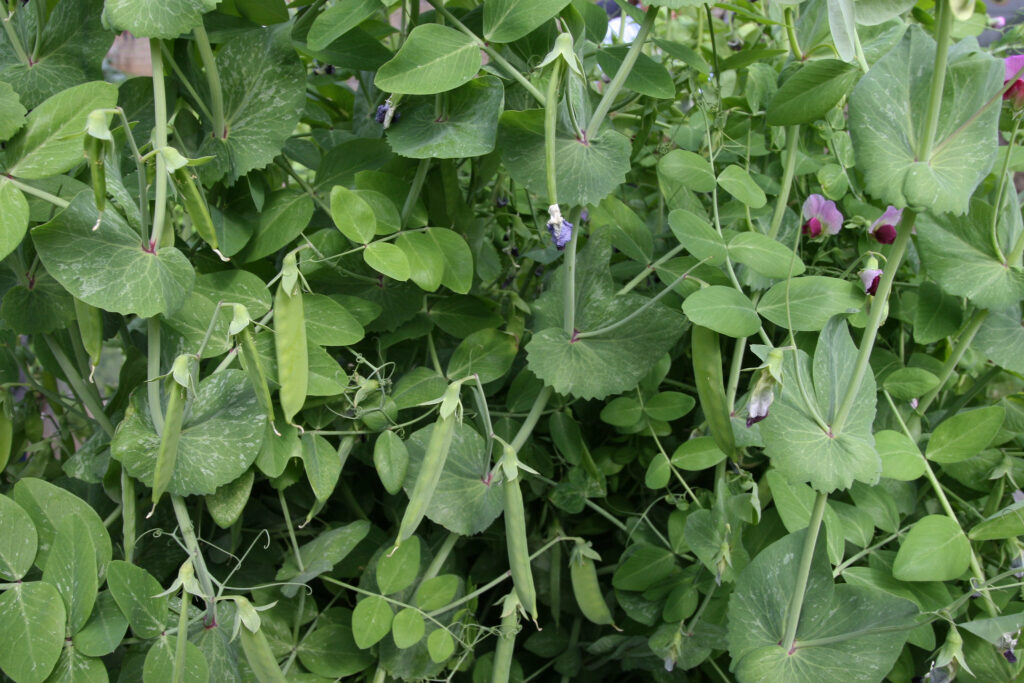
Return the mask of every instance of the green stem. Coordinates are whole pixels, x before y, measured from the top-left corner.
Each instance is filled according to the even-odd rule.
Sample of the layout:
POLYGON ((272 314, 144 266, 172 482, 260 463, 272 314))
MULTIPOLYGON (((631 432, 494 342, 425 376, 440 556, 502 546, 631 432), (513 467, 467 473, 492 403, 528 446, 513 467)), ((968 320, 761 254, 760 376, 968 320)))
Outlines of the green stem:
POLYGON ((48 335, 44 335, 45 342, 51 353, 57 361, 67 380, 73 392, 89 411, 92 417, 109 437, 114 434, 114 428, 110 420, 105 413, 98 397, 92 393, 81 375, 67 357, 53 338, 48 335))
POLYGON ((666 262, 685 249, 685 245, 679 244, 667 252, 657 260, 647 266, 616 293, 616 296, 621 296, 631 291, 651 274, 655 272, 659 266, 666 262))
POLYGON ((936 21, 938 29, 936 53, 930 91, 930 98, 924 126, 918 145, 917 160, 926 162, 930 160, 935 136, 937 130, 945 81, 947 60, 951 38, 952 18, 952 12, 947 0, 939 0, 936 6, 938 16, 936 21))
POLYGON ((216 624, 216 604, 215 599, 216 593, 213 587, 212 579, 204 560, 185 501, 180 495, 171 494, 171 500, 175 515, 188 553, 193 563, 195 574, 204 593, 203 597, 207 604, 207 626, 216 624))
POLYGON ((784 11, 784 20, 791 51, 796 59, 801 61, 805 58, 801 49, 796 35, 794 13, 792 7, 787 6, 784 11))
POLYGON ((647 9, 639 30, 626 55, 619 69, 606 88, 586 128, 584 144, 586 144, 595 137, 614 101, 636 63, 642 48, 655 22, 659 8, 656 4, 647 9))
POLYGON ((789 653, 793 650, 795 639, 803 604, 817 538, 827 501, 827 494, 818 492, 806 531, 800 563, 798 568, 797 579, 786 616, 784 636, 781 642, 785 652, 789 653))
POLYGON ((785 212, 789 197, 795 172, 799 132, 799 125, 791 125, 786 128, 786 158, 783 177, 780 192, 778 196, 769 231, 768 236, 773 239, 777 237, 785 212))
POLYGON ((213 121, 213 128, 215 135, 222 139, 226 139, 228 135, 224 113, 223 94, 218 70, 209 38, 205 30, 205 25, 201 22, 193 30, 193 32, 204 68, 211 99, 211 105, 213 121))
MULTIPOLYGON (((153 39, 151 43, 151 55, 155 115, 154 146, 157 149, 168 146, 167 106, 164 85, 164 72, 160 41, 153 39)), ((167 196, 168 192, 166 163, 162 154, 156 154, 155 203, 152 228, 150 235, 150 249, 157 249, 161 244, 165 225, 167 196)))
POLYGON ((689 276, 689 270, 679 276, 669 285, 656 295, 648 300, 642 305, 623 318, 615 322, 595 330, 575 332, 574 337, 576 341, 587 338, 601 335, 612 331, 624 325, 637 316, 641 314, 670 292, 674 291, 674 287, 689 276))
POLYGON ((62 209, 67 207, 70 203, 66 200, 50 193, 22 182, 10 176, 5 176, 10 183, 15 187, 26 193, 44 200, 62 209))
POLYGON ((871 352, 886 309, 889 296, 896 273, 900 266, 910 240, 912 227, 916 219, 915 211, 905 209, 898 227, 898 234, 889 254, 876 293, 871 302, 871 308, 861 341, 857 361, 847 387, 846 392, 831 424, 831 434, 836 436, 840 434, 853 407, 865 373, 868 369, 871 352))
POLYGON ((10 22, 14 18, 15 14, 11 13, 2 19, 4 30, 13 49, 20 61, 27 66, 31 66, 32 64, 18 36, 10 22))
POLYGON ((545 134, 545 159, 546 179, 549 205, 558 205, 557 192, 556 169, 557 116, 559 99, 558 92, 560 82, 562 59, 556 59, 552 67, 547 89, 544 124, 545 134))
POLYGON ((581 228, 577 220, 577 224, 572 231, 572 235, 564 255, 564 267, 563 312, 564 330, 571 337, 575 332, 575 289, 576 253, 578 238, 581 228))
POLYGON ((853 38, 857 63, 863 72, 867 73, 870 68, 867 62, 859 35, 858 31, 856 29, 856 24, 854 24, 853 38))
POLYGON ((919 421, 936 398, 954 371, 982 325, 988 316, 990 311, 983 309, 975 312, 966 325, 957 339, 953 352, 943 365, 939 378, 939 383, 920 399, 916 411, 915 420, 919 421))
MULTIPOLYGON (((1000 246, 997 231, 1004 193, 1007 182, 1009 164, 1013 145, 1022 123, 1022 119, 1018 118, 1015 122, 1013 130, 1007 142, 1006 149, 1006 155, 999 176, 999 183, 990 228, 990 240, 997 257, 1003 264, 1008 266, 1016 263, 1006 257, 1000 246)), ((1018 239, 1012 247, 1015 250, 1019 242, 1024 249, 1024 240, 1018 239)))
POLYGON ((145 166, 140 152, 131 130, 129 123, 122 107, 117 107, 115 111, 120 118, 125 131, 125 137, 131 149, 136 166, 138 179, 140 220, 141 236, 145 235, 149 227, 149 209, 146 189, 147 185, 146 180, 145 166))
POLYGON ((122 467, 121 475, 122 538, 124 558, 129 563, 133 562, 136 530, 136 515, 137 509, 135 491, 135 482, 122 467))
MULTIPOLYGON (((747 337, 742 337, 737 339, 734 348, 731 362, 726 394, 727 405, 730 413, 734 412, 736 395, 738 391, 738 384, 742 366, 742 360, 746 349, 747 337)), ((756 307, 756 300, 753 305, 756 307)))
POLYGON ((850 557, 837 566, 833 572, 833 578, 838 578, 843 572, 847 568, 855 563, 859 560, 875 551, 901 536, 907 530, 903 528, 871 546, 866 548, 850 557))
POLYGON ((188 640, 188 616, 190 601, 188 592, 183 588, 181 592, 181 599, 179 607, 179 612, 178 631, 176 635, 176 640, 175 653, 173 662, 172 679, 172 683, 185 683, 185 678, 186 660, 188 640))
POLYGON ((544 411, 553 390, 550 386, 544 386, 538 394, 532 406, 523 423, 510 444, 510 445, 517 453, 524 446, 544 411))
POLYGON ((400 226, 404 229, 407 224, 412 212, 419 197, 428 171, 430 166, 430 158, 425 158, 420 161, 408 193, 404 202, 401 212, 400 226))
POLYGON ((419 586, 424 582, 437 576, 461 535, 451 531, 437 551, 419 583, 419 586))

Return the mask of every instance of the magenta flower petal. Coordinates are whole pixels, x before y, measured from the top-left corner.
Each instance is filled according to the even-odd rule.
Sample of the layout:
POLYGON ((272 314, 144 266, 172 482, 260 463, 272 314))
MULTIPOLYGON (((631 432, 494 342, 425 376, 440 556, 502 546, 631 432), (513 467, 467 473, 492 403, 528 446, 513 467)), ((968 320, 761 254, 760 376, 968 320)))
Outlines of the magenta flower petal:
POLYGON ((883 271, 879 269, 865 269, 859 274, 865 289, 865 293, 869 295, 874 296, 877 291, 878 285, 883 271))
POLYGON ((1024 68, 1024 55, 1014 55, 1004 59, 1004 68, 1005 72, 1004 79, 1004 83, 1013 79, 1023 66, 1024 68))
POLYGON ((819 194, 812 194, 805 201, 803 207, 803 215, 805 222, 802 228, 803 233, 815 237, 824 230, 833 236, 841 230, 844 218, 836 206, 834 201, 828 200, 819 194))

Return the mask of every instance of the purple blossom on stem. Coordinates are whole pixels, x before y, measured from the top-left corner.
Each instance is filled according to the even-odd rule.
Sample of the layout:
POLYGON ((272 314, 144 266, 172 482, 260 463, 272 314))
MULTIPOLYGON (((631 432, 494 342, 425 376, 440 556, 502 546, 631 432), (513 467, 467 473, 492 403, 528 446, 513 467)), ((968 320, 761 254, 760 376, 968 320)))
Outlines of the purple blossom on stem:
POLYGON ((765 368, 761 373, 755 386, 751 393, 747 408, 748 415, 745 426, 748 428, 764 419, 768 416, 770 406, 774 399, 774 387, 775 381, 770 372, 765 368))
POLYGON ((842 227, 844 218, 832 200, 828 200, 820 194, 811 194, 804 203, 802 213, 805 221, 801 228, 802 234, 815 238, 822 234, 823 230, 832 235, 838 234, 842 227))
POLYGON ((1003 99, 1011 101, 1014 107, 1019 109, 1024 102, 1024 78, 1017 77, 1018 73, 1024 65, 1024 55, 1014 55, 1004 59, 1004 85, 1012 80, 1013 82, 1011 86, 1003 95, 1003 99))
POLYGON ((870 226, 869 231, 880 244, 892 244, 895 240, 897 233, 896 226, 902 218, 903 210, 890 205, 880 217, 870 226))
POLYGON ((573 224, 563 218, 558 223, 552 222, 547 223, 547 228, 557 249, 562 251, 571 239, 572 235, 573 224))
POLYGON ((874 267, 861 271, 859 275, 864 285, 865 293, 871 296, 875 296, 883 271, 874 267))

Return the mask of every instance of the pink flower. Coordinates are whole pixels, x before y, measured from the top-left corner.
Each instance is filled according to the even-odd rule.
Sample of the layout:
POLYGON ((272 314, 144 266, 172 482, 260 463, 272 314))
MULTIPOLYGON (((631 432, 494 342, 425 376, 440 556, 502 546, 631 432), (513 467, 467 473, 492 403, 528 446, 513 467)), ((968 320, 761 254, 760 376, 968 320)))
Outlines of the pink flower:
POLYGON ((872 234, 879 243, 884 244, 892 244, 895 240, 897 232, 896 226, 902 218, 903 209, 898 209, 890 204, 885 211, 869 228, 869 234, 872 234))
POLYGON ((822 234, 823 228, 831 235, 835 235, 841 230, 844 218, 833 201, 825 199, 821 194, 811 194, 804 203, 802 212, 805 221, 801 228, 802 234, 815 238, 822 234))
POLYGON ((880 279, 883 272, 882 270, 875 268, 871 268, 861 271, 859 274, 864 286, 866 294, 873 296, 876 294, 880 279))
POLYGON ((1006 24, 1006 18, 1001 16, 997 16, 991 18, 989 22, 989 27, 998 30, 1004 28, 1006 24))
POLYGON ((1012 101, 1015 108, 1020 108, 1024 101, 1024 79, 1017 75, 1024 66, 1024 55, 1015 55, 1004 59, 1004 85, 1012 80, 1014 84, 1003 94, 1003 99, 1012 101))

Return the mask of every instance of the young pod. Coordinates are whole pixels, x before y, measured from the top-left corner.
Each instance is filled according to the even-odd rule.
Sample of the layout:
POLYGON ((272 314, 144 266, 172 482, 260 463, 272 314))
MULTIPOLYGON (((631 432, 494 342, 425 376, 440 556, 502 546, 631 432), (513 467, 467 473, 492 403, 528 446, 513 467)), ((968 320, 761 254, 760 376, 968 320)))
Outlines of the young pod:
POLYGON ((163 427, 152 483, 152 502, 154 507, 171 482, 176 463, 178 447, 182 425, 184 409, 187 397, 187 389, 185 384, 178 381, 178 377, 188 377, 189 356, 178 356, 174 364, 175 368, 168 382, 168 395, 163 427))
POLYGON ((425 514, 441 476, 453 438, 456 419, 454 413, 443 417, 439 417, 434 426, 407 506, 401 522, 396 546, 413 535, 425 514))
POLYGON ((515 645, 515 638, 519 628, 519 607, 518 602, 514 593, 504 598, 500 633, 496 644, 492 666, 491 683, 507 683, 509 680, 515 645))
POLYGON ((275 295, 274 306, 274 332, 276 357, 278 366, 279 398, 285 420, 290 424, 305 402, 308 386, 308 355, 303 300, 295 254, 291 253, 285 257, 282 278, 275 295))
POLYGON ((218 239, 206 201, 195 181, 196 177, 193 171, 186 165, 174 171, 174 181, 187 212, 197 233, 214 250, 219 249, 218 239))
POLYGON ((538 616, 536 594, 527 541, 524 505, 518 476, 511 478, 507 477, 503 485, 504 501, 504 513, 508 558, 514 587, 520 602, 531 618, 536 622, 538 616))
POLYGON ((277 434, 276 428, 273 423, 274 409, 269 388, 264 370, 254 343, 254 339, 251 330, 247 327, 241 330, 237 336, 240 352, 239 358, 260 403, 261 407, 266 412, 268 422, 277 434))
POLYGON ((91 184, 94 192, 95 202, 99 212, 104 211, 106 196, 105 165, 105 154, 108 141, 86 134, 84 140, 84 153, 90 170, 91 184))
POLYGON ((285 683, 285 678, 279 667, 264 633, 259 629, 253 632, 243 625, 239 629, 240 642, 250 668, 258 683, 285 683))
POLYGON ((615 627, 611 613, 604 599, 597 576, 596 567, 593 560, 588 554, 594 552, 578 544, 573 551, 570 561, 570 576, 574 596, 582 614, 591 622, 600 625, 610 625, 615 627))
POLYGON ((89 355, 91 367, 96 367, 99 362, 103 343, 102 315, 101 310, 75 298, 74 304, 80 337, 84 348, 89 355))
POLYGON ((691 332, 692 357, 695 382, 701 406, 712 436, 718 446, 726 455, 731 457, 735 450, 735 443, 723 379, 721 353, 718 333, 699 325, 693 324, 691 332))

